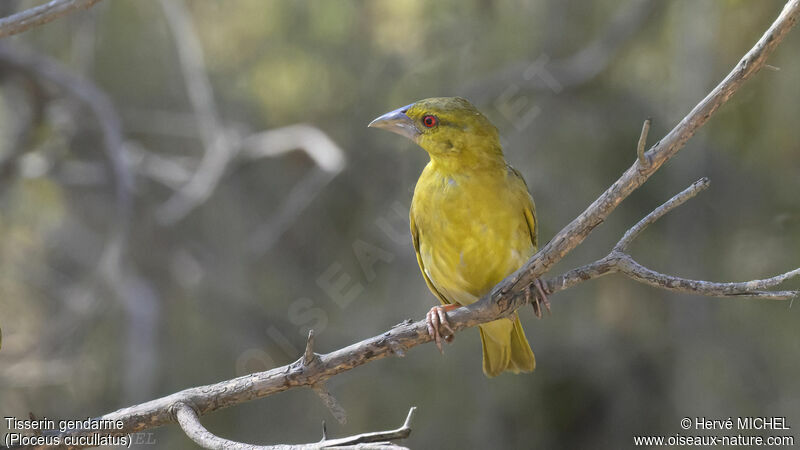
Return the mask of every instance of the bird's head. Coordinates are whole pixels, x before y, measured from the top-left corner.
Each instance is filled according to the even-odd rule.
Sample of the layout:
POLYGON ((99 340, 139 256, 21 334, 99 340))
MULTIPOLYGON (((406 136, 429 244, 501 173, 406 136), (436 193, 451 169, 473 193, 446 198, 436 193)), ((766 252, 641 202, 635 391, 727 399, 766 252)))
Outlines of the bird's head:
POLYGON ((455 159, 461 160, 492 159, 502 158, 502 152, 496 127, 466 99, 458 97, 438 97, 425 99, 382 115, 371 122, 368 126, 387 130, 409 138, 429 153, 434 160, 455 159))

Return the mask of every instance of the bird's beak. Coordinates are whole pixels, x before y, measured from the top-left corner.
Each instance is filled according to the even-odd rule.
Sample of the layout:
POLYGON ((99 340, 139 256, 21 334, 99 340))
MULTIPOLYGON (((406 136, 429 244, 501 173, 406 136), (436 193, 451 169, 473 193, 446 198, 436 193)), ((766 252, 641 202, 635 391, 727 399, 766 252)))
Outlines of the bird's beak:
POLYGON ((417 138, 421 133, 411 118, 406 115, 406 111, 414 104, 411 104, 382 115, 369 123, 368 127, 381 128, 398 134, 406 137, 416 142, 417 138))

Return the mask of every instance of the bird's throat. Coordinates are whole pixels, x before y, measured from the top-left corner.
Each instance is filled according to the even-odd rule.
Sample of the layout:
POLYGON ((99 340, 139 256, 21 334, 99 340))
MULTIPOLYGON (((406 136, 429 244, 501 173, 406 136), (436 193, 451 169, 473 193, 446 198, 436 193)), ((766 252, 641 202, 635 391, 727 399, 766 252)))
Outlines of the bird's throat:
POLYGON ((477 173, 483 173, 496 171, 501 172, 505 170, 506 162, 502 154, 476 154, 471 152, 453 153, 433 153, 429 152, 431 163, 434 169, 446 176, 450 176, 456 174, 469 175, 477 173))

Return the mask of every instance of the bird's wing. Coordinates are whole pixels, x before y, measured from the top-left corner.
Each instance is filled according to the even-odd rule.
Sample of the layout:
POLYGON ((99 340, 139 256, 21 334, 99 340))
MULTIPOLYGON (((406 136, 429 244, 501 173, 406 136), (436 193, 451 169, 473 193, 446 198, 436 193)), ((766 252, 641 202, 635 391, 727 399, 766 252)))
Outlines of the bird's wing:
POLYGON ((521 182, 521 187, 524 192, 520 193, 523 197, 523 209, 526 221, 528 225, 532 243, 534 248, 534 253, 538 248, 538 235, 535 204, 529 192, 527 184, 519 171, 509 165, 508 167, 518 182, 521 182))
POLYGON ((420 253, 419 231, 416 224, 413 214, 410 214, 410 225, 412 237, 412 240, 419 266, 425 281, 431 292, 439 299, 442 304, 450 304, 451 302, 446 299, 436 288, 428 276, 425 269, 422 257, 420 253))
POLYGON ((528 205, 524 208, 524 212, 526 220, 528 225, 534 252, 538 250, 538 239, 537 224, 535 214, 535 205, 531 199, 528 205))

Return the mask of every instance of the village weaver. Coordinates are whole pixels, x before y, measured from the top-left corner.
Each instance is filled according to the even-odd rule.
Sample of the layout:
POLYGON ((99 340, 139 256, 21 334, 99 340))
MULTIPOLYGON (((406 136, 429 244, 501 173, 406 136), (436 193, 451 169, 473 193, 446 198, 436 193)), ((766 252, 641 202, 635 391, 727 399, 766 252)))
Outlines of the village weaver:
MULTIPOLYGON (((465 98, 427 98, 382 115, 370 123, 369 127, 381 128, 409 138, 425 150, 431 156, 416 185, 410 211, 410 228, 417 259, 426 284, 443 305, 433 307, 426 316, 428 330, 440 351, 442 338, 449 343, 454 336, 447 319, 447 312, 475 302, 490 291, 494 286, 527 261, 537 251, 537 235, 535 207, 522 175, 505 161, 496 127, 465 98)), ((534 371, 535 359, 516 312, 511 316, 479 325, 483 351, 483 371, 490 378, 508 370, 515 373, 534 371)), ((536 281, 537 294, 533 304, 537 316, 541 317, 542 306, 550 310, 543 284, 536 281)))

